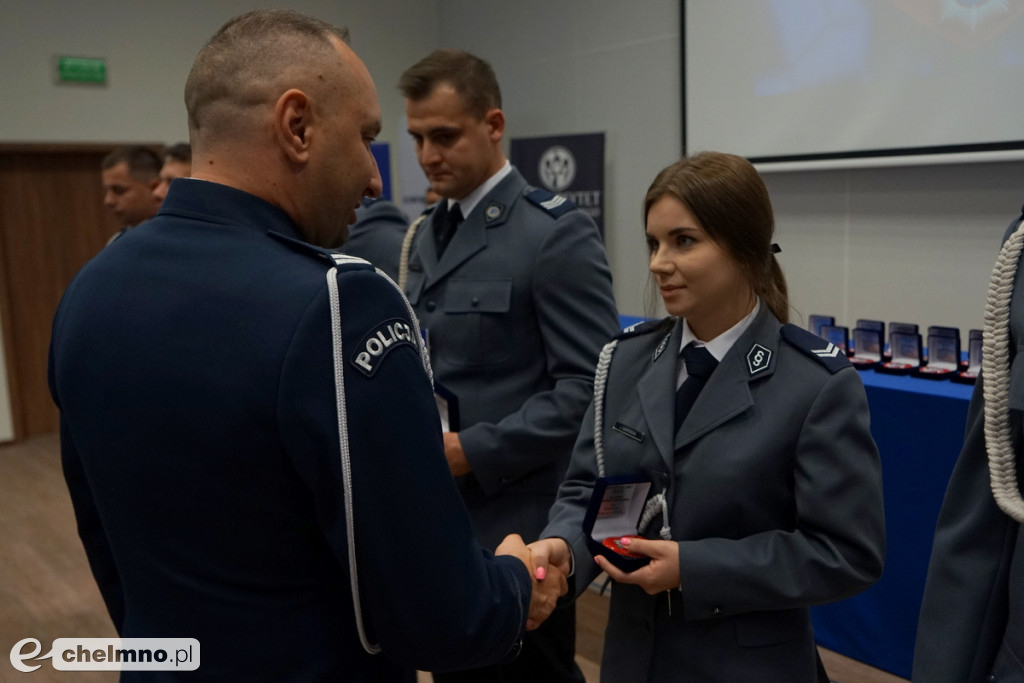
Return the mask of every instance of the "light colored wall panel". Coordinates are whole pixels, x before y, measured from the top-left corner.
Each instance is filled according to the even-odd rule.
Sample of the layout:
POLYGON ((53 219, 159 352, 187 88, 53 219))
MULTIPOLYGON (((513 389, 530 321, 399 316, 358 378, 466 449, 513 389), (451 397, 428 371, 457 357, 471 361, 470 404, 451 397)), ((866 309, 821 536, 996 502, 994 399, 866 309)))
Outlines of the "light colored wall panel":
POLYGON ((583 130, 604 130, 606 134, 606 242, 615 280, 617 302, 621 312, 638 316, 645 312, 643 293, 649 278, 647 267, 648 260, 642 216, 643 199, 650 184, 659 171, 679 159, 681 148, 678 87, 667 87, 669 83, 678 83, 678 35, 668 35, 653 40, 593 50, 578 57, 581 70, 580 109, 579 116, 583 130), (653 70, 667 86, 653 89, 649 78, 637 76, 653 70))
POLYGON ((764 174, 775 206, 780 243, 785 251, 779 256, 788 277, 794 307, 805 316, 812 313, 834 314, 840 323, 852 325, 858 317, 959 327, 965 335, 968 329, 982 327, 986 286, 1005 226, 1015 216, 1024 197, 1024 163, 1000 163, 764 174))
MULTIPOLYGON (((170 3, 132 3, 121 0, 96 0, 86 3, 72 3, 61 0, 38 0, 5 8, 0 30, 6 68, 0 71, 0 89, 12 95, 0 99, 0 142, 90 142, 175 141, 188 139, 182 92, 196 52, 227 19, 254 8, 248 0, 181 0, 170 3), (51 67, 54 54, 106 58, 108 69, 108 86, 55 85, 51 67)), ((402 68, 436 44, 438 29, 438 3, 397 0, 351 0, 341 3, 328 0, 293 0, 285 5, 329 22, 349 26, 353 46, 367 64, 381 91, 385 129, 381 140, 393 140, 402 111, 400 99, 390 96, 402 68)))
POLYGON ((840 319, 846 319, 846 297, 845 282, 849 269, 847 248, 849 225, 847 193, 848 179, 844 173, 819 174, 807 173, 767 174, 763 176, 770 194, 776 218, 776 240, 782 250, 777 257, 787 279, 792 307, 791 322, 804 326, 808 315, 815 314, 833 314, 840 319))

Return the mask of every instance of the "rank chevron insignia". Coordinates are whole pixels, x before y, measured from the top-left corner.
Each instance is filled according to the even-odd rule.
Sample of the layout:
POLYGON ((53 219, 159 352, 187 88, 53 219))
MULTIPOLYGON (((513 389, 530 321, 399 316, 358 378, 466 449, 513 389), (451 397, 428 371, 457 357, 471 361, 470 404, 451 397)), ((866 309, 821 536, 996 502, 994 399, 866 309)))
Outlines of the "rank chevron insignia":
POLYGON ((783 339, 802 353, 815 360, 826 368, 829 372, 834 373, 850 366, 846 353, 839 347, 793 324, 786 324, 781 329, 781 335, 783 339), (821 348, 823 342, 827 345, 821 348))
POLYGON ((823 358, 834 358, 838 356, 842 349, 829 342, 828 346, 822 349, 811 349, 812 353, 823 358))
POLYGON ((542 189, 527 187, 524 195, 528 201, 539 207, 556 219, 576 208, 575 204, 562 195, 557 195, 542 189))
POLYGON ((557 195, 552 198, 546 201, 540 202, 540 205, 549 211, 554 209, 563 204, 567 200, 563 197, 557 195))

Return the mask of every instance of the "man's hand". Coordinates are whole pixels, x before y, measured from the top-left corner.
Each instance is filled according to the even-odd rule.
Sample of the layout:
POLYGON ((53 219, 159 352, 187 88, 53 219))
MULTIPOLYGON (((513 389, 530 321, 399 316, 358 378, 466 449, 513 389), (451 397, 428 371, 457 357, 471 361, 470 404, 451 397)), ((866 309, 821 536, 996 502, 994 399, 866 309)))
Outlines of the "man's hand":
POLYGON ((495 555, 514 555, 524 562, 532 578, 532 588, 530 606, 526 627, 527 630, 534 630, 544 622, 555 608, 558 598, 568 592, 568 584, 565 572, 561 571, 557 565, 548 566, 539 571, 542 568, 534 564, 531 552, 518 534, 511 534, 505 538, 495 551, 495 555))
POLYGON ((458 476, 469 473, 471 469, 462 446, 457 432, 443 432, 443 443, 446 458, 453 476, 458 476))
POLYGON ((668 590, 680 588, 679 550, 677 542, 673 541, 626 538, 622 542, 627 545, 630 552, 651 557, 651 562, 647 565, 629 573, 621 571, 605 558, 599 555, 595 557, 596 563, 615 581, 640 586, 647 594, 654 595, 668 590))

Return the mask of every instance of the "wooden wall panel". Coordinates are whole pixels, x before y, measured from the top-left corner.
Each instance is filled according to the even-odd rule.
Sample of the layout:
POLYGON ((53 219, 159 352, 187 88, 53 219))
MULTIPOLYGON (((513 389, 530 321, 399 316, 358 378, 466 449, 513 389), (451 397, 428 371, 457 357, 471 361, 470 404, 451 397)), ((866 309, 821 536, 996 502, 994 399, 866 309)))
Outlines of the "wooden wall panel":
POLYGON ((47 384, 47 356, 52 318, 64 289, 81 266, 101 249, 117 228, 116 222, 102 203, 100 163, 111 147, 80 149, 13 149, 0 147, 0 314, 3 324, 8 375, 16 439, 57 430, 57 412, 50 399, 47 384))

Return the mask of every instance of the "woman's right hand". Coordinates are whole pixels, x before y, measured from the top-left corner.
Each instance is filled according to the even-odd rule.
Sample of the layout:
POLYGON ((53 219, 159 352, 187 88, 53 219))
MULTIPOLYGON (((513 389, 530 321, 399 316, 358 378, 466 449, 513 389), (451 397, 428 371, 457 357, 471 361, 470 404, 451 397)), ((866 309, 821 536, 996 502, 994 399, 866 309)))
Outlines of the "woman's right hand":
POLYGON ((539 580, 543 579, 549 567, 554 566, 565 576, 569 575, 571 568, 572 555, 568 544, 561 538, 552 537, 539 540, 527 545, 531 552, 535 570, 535 578, 539 580))

